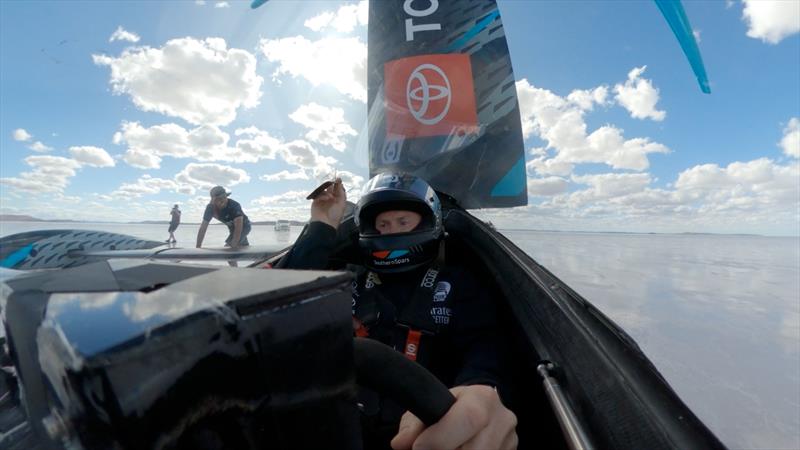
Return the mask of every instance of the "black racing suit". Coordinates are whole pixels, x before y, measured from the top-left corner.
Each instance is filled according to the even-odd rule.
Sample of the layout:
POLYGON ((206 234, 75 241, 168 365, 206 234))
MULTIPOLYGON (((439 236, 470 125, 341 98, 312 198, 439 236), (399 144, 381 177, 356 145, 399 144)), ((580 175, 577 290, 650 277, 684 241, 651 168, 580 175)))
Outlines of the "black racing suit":
MULTIPOLYGON (((481 384, 497 387, 502 396, 505 389, 503 381, 505 353, 500 338, 495 302, 497 296, 481 282, 482 277, 471 273, 456 261, 447 261, 440 266, 434 289, 427 291, 431 301, 423 303, 429 311, 437 330, 431 334, 424 334, 420 340, 417 361, 440 379, 447 387, 481 384)), ((408 335, 408 328, 397 324, 397 318, 410 303, 409 299, 418 294, 418 287, 428 272, 426 267, 399 274, 375 274, 359 266, 353 286, 353 310, 355 318, 366 321, 368 335, 402 352, 408 335), (374 313, 364 318, 364 311, 376 310, 380 312, 376 321, 374 313)), ((336 240, 336 229, 321 222, 311 222, 282 263, 282 267, 298 269, 326 269, 336 240)), ((360 397, 367 420, 365 427, 365 448, 385 447, 396 432, 400 417, 404 411, 395 404, 370 392, 361 392, 360 397)))

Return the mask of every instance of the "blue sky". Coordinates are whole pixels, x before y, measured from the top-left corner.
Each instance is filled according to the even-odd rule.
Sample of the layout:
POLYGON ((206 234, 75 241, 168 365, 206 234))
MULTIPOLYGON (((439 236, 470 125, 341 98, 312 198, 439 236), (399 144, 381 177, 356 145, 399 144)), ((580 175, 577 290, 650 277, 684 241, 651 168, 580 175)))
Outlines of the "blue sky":
MULTIPOLYGON (((353 200, 368 173, 362 135, 366 119, 366 3, 323 1, 271 1, 253 12, 247 2, 189 1, 165 2, 3 1, 0 9, 0 212, 56 219, 129 221, 168 219, 171 204, 181 203, 185 220, 200 219, 210 186, 225 184, 253 220, 308 218, 308 204, 302 197, 334 170, 343 177, 353 200)), ((685 58, 654 2, 554 1, 498 1, 511 52, 525 135, 530 206, 477 212, 501 227, 598 231, 710 232, 800 235, 800 1, 684 2, 711 80, 712 95, 702 94, 685 58)))

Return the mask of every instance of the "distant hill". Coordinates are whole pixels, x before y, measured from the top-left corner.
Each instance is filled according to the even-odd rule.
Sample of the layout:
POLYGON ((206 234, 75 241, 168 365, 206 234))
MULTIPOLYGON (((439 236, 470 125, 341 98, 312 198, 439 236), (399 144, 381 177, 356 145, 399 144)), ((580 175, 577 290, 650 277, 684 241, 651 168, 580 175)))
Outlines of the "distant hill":
POLYGON ((0 214, 0 221, 21 221, 36 222, 40 222, 45 221, 31 216, 25 215, 1 214, 0 214))
MULTIPOLYGON (((252 222, 252 225, 274 225, 276 221, 272 220, 270 221, 256 221, 252 222)), ((302 226, 306 225, 307 222, 303 221, 289 220, 291 226, 302 226)))
MULTIPOLYGON (((87 223, 124 223, 137 224, 160 225, 165 225, 171 223, 166 220, 152 220, 132 222, 116 222, 94 221, 83 221, 58 219, 52 220, 42 219, 26 215, 6 214, 0 214, 0 222, 64 222, 87 223)), ((254 225, 267 225, 271 226, 275 224, 274 220, 270 221, 255 221, 251 223, 254 225)), ((303 226, 307 222, 291 220, 290 223, 293 226, 303 226)), ((196 222, 181 222, 185 225, 200 225, 196 222)), ((210 225, 225 225, 216 221, 212 221, 210 225)))

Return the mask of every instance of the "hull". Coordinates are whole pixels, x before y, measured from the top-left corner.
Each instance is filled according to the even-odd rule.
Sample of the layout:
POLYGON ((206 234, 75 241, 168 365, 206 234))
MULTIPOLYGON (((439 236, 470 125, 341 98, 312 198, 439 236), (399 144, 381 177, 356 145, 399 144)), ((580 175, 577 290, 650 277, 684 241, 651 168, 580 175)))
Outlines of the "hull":
POLYGON ((150 250, 164 245, 160 242, 144 240, 131 236, 100 231, 82 230, 44 230, 16 234, 0 238, 0 267, 17 270, 32 270, 62 268, 79 266, 93 260, 86 256, 93 253, 124 251, 147 250, 155 255, 158 250, 150 250))
MULTIPOLYGON (((504 298, 509 326, 516 335, 516 353, 524 362, 518 369, 525 380, 542 382, 537 370, 539 364, 548 363, 554 366, 552 373, 561 386, 564 396, 589 440, 597 448, 655 449, 660 448, 725 448, 722 444, 679 398, 631 337, 599 310, 490 226, 461 210, 451 210, 447 217, 446 230, 460 238, 467 251, 481 261, 480 265, 495 281, 504 298)), ((524 436, 531 440, 536 436, 524 436)))

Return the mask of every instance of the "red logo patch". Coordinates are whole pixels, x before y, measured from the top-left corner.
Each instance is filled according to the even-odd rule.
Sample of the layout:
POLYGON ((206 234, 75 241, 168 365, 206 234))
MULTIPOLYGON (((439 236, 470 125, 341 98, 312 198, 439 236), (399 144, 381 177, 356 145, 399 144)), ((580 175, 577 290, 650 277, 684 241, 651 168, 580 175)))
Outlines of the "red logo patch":
POLYGON ((436 54, 410 57, 389 62, 384 65, 385 99, 387 135, 397 135, 409 138, 447 135, 475 131, 478 125, 474 88, 469 54, 436 54))
POLYGON ((373 256, 376 257, 380 259, 384 259, 389 255, 390 251, 386 250, 387 251, 377 251, 373 252, 373 256))

